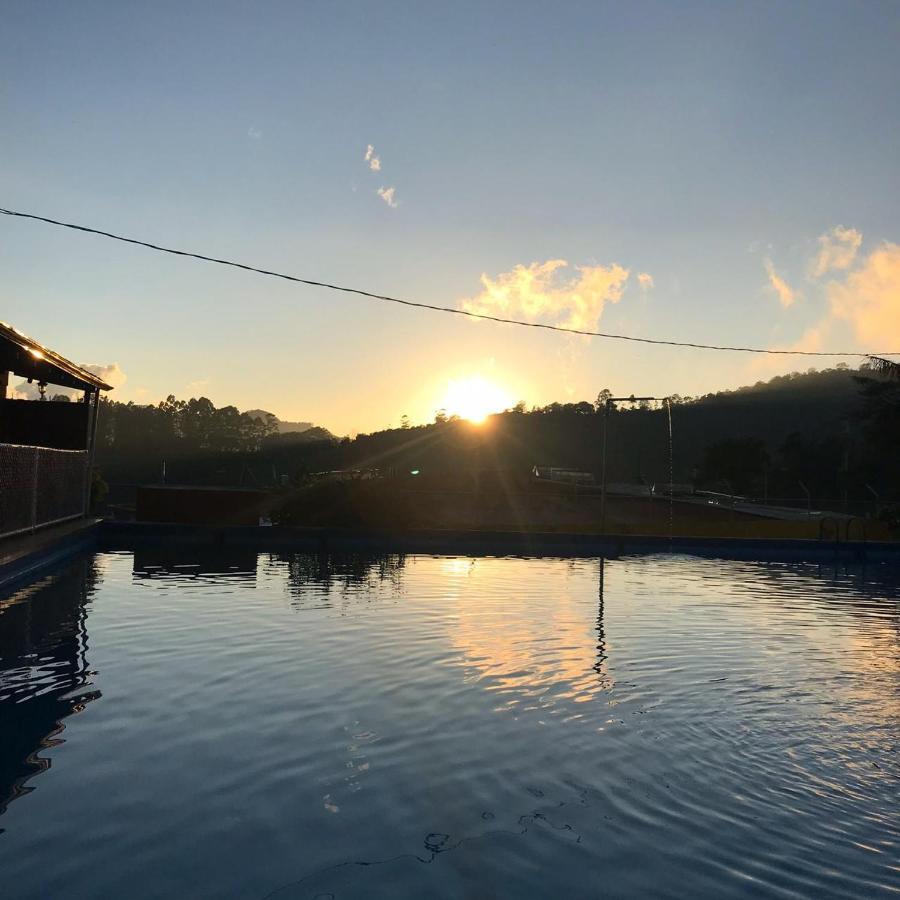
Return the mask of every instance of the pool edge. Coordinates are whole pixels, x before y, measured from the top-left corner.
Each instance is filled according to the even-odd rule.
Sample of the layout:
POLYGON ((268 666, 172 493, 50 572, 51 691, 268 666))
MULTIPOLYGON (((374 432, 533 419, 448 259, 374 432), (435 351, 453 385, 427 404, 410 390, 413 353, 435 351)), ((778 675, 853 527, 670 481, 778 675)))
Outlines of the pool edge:
POLYGON ((6 588, 20 581, 29 580, 43 570, 85 550, 93 549, 97 546, 102 522, 94 517, 55 528, 37 531, 15 542, 0 543, 0 588, 6 588))
POLYGON ((281 526, 259 527, 227 527, 106 521, 101 524, 98 537, 103 549, 130 549, 134 544, 168 542, 208 547, 255 549, 260 552, 286 550, 325 552, 430 553, 442 555, 497 555, 593 557, 659 553, 674 553, 744 559, 796 559, 858 561, 900 561, 900 542, 857 542, 784 539, 708 538, 550 533, 447 531, 405 531, 301 528, 281 526))

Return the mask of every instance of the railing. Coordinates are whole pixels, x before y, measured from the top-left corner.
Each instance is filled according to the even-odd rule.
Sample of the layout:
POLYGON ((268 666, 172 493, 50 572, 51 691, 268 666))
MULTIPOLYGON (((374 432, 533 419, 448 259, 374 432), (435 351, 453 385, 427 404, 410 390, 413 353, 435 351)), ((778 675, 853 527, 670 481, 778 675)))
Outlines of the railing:
POLYGON ((88 452, 9 444, 0 444, 0 537, 31 531, 40 527, 80 517, 85 511, 87 463, 88 452))

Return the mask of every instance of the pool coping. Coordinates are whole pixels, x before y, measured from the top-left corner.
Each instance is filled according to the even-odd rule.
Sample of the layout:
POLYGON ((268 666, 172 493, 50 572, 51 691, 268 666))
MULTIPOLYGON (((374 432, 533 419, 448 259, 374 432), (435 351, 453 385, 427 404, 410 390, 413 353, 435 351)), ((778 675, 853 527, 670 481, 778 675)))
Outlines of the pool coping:
POLYGON ((75 524, 38 532, 19 543, 18 547, 0 542, 0 587, 24 580, 82 550, 130 550, 141 546, 167 544, 188 547, 252 549, 258 552, 338 552, 491 556, 615 557, 619 556, 671 553, 717 558, 755 560, 870 562, 900 562, 900 542, 829 541, 794 539, 699 538, 654 536, 424 530, 418 531, 363 530, 330 528, 211 526, 84 519, 75 524))
POLYGON ((59 525, 37 530, 31 533, 0 541, 0 586, 7 587, 21 581, 27 581, 44 569, 84 550, 96 548, 100 529, 100 519, 90 517, 59 525))
POLYGON ((442 555, 609 556, 669 552, 751 559, 780 557, 793 559, 900 560, 900 542, 829 541, 796 539, 697 538, 655 536, 429 530, 407 531, 291 527, 287 526, 249 527, 221 527, 129 522, 104 522, 98 535, 105 549, 127 549, 134 543, 167 541, 217 547, 238 547, 260 551, 297 550, 329 552, 432 553, 442 555))

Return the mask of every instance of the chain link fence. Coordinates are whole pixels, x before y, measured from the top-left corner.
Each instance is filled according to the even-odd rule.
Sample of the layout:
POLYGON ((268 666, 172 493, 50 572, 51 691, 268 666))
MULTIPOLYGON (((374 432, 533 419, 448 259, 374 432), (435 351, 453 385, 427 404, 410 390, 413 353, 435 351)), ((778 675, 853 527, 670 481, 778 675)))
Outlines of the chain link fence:
POLYGON ((0 537, 33 530, 39 527, 79 517, 84 511, 88 452, 8 444, 0 444, 0 537))

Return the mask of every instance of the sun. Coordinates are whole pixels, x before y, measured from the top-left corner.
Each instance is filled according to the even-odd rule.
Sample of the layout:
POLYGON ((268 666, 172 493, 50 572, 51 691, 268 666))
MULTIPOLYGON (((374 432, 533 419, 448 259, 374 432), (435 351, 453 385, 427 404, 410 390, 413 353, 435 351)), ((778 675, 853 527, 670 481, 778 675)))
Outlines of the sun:
POLYGON ((448 383, 442 404, 443 409, 450 415, 455 415, 477 424, 483 423, 490 414, 502 411, 512 406, 513 402, 509 394, 497 384, 479 375, 475 375, 464 378, 452 380, 448 383))

